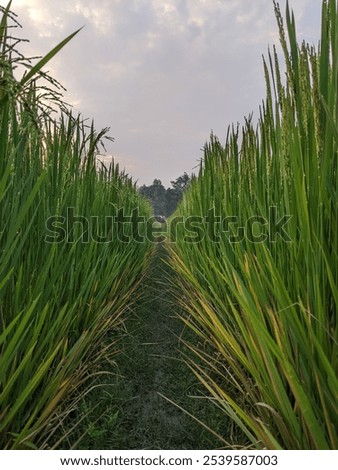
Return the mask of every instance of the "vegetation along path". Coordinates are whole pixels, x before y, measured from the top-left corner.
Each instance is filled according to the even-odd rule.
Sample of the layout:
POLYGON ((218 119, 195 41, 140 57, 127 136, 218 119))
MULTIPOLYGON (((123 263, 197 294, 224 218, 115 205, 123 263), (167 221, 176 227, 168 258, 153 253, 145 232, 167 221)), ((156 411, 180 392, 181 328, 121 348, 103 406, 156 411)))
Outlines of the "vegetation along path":
MULTIPOLYGON (((178 305, 173 293, 170 279, 172 275, 166 261, 167 256, 164 248, 160 244, 153 259, 148 273, 141 285, 138 298, 129 313, 117 340, 121 352, 117 355, 118 375, 110 377, 111 383, 96 390, 85 406, 89 410, 94 404, 99 406, 89 424, 85 419, 83 430, 85 437, 81 439, 80 447, 90 449, 194 449, 219 448, 223 446, 222 441, 189 415, 195 416, 207 426, 220 435, 227 435, 227 420, 210 401, 204 398, 205 391, 181 357, 186 348, 180 340, 184 327, 182 322, 178 317, 178 305)), ((188 339, 192 341, 191 332, 186 332, 188 339)))

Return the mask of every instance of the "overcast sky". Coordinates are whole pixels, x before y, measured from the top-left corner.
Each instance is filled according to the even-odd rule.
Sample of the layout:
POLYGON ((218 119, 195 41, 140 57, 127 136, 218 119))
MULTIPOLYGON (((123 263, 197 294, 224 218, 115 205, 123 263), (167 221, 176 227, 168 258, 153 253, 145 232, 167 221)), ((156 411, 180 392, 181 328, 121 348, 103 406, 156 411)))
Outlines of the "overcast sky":
MULTIPOLYGON (((160 178, 165 186, 185 171, 191 173, 202 156, 201 149, 212 131, 223 141, 229 124, 243 121, 243 117, 252 112, 256 115, 265 92, 262 64, 262 56, 270 45, 278 43, 272 0, 13 0, 12 7, 23 27, 20 35, 31 40, 26 52, 42 55, 69 34, 82 26, 86 26, 46 68, 68 89, 65 98, 85 117, 94 118, 97 128, 111 127, 110 135, 116 139, 107 149, 139 184, 150 184, 154 178, 160 178)), ((299 37, 317 45, 319 39, 321 0, 290 0, 297 20, 299 37)), ((284 13, 285 0, 279 2, 284 13)), ((0 4, 5 6, 7 1, 0 0, 0 4)))

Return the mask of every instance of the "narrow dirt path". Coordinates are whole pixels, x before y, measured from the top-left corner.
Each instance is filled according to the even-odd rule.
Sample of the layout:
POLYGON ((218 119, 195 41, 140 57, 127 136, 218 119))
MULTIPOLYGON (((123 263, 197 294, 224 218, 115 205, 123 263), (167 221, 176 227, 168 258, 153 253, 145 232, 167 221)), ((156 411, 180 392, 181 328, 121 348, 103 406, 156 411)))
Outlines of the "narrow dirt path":
POLYGON ((178 408, 161 397, 160 393, 167 397, 201 419, 205 416, 206 422, 210 425, 215 407, 205 400, 192 400, 191 395, 202 395, 201 388, 193 374, 183 362, 180 353, 180 344, 178 338, 182 331, 182 323, 177 317, 177 307, 174 303, 168 279, 170 272, 163 259, 166 255, 163 247, 159 246, 158 253, 153 259, 149 276, 144 280, 140 299, 134 306, 126 323, 127 332, 122 341, 122 351, 117 360, 121 376, 118 385, 119 412, 110 441, 114 443, 114 449, 189 449, 216 448, 221 446, 220 441, 215 438, 198 423, 178 408))

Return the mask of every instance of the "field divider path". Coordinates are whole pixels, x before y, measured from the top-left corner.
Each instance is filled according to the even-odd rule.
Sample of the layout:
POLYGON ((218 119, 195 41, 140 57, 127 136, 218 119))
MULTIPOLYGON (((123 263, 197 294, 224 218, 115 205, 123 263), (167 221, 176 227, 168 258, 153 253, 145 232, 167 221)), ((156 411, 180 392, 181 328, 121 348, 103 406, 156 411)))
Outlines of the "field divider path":
POLYGON ((194 449, 210 447, 219 447, 220 443, 200 424, 179 408, 183 408, 200 419, 204 417, 210 422, 214 408, 207 400, 197 400, 190 397, 203 394, 197 380, 182 359, 181 350, 183 346, 179 339, 184 325, 177 315, 179 307, 175 301, 169 279, 171 275, 170 270, 165 261, 166 253, 164 247, 159 245, 150 266, 149 273, 145 278, 141 286, 140 298, 133 306, 125 323, 126 333, 122 339, 121 352, 117 359, 120 376, 117 395, 120 409, 116 424, 112 441, 117 449, 194 449), (177 406, 162 397, 166 397, 177 405, 177 406))

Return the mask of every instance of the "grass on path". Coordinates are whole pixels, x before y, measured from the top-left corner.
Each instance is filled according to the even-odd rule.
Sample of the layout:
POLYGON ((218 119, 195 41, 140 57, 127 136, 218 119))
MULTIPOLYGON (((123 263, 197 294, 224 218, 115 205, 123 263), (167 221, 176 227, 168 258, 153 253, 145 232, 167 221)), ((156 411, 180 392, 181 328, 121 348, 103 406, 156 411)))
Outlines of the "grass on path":
MULTIPOLYGON (((207 426, 223 436, 229 434, 229 422, 204 395, 205 391, 184 362, 182 353, 188 352, 180 339, 184 327, 182 321, 177 317, 178 309, 170 282, 171 272, 164 259, 166 255, 164 248, 159 245, 150 267, 148 276, 144 280, 140 288, 139 296, 128 315, 117 342, 121 351, 117 357, 118 373, 110 378, 111 383, 94 390, 92 396, 87 397, 86 408, 90 409, 94 404, 98 406, 91 421, 86 420, 86 433, 80 444, 81 448, 92 449, 212 449, 221 447, 225 444, 180 408, 195 416, 207 426), (167 397, 171 402, 162 397, 167 397)), ((186 332, 192 342, 191 332, 186 332)))

